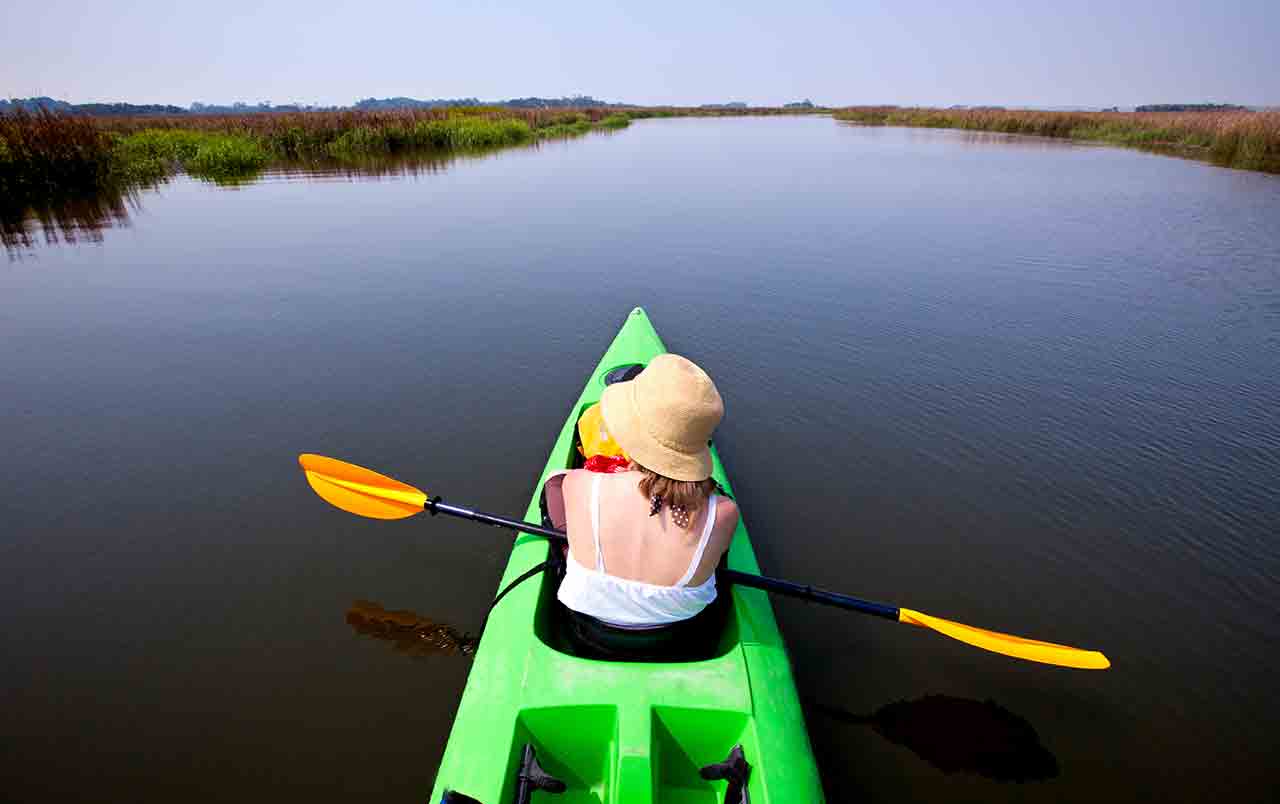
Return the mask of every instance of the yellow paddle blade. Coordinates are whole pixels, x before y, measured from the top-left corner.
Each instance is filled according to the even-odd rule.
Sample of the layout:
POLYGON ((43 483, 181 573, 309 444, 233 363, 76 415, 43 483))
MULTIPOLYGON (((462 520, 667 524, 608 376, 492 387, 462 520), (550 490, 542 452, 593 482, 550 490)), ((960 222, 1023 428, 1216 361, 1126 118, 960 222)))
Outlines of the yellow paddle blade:
POLYGON ((357 515, 387 520, 404 518, 423 512, 427 497, 425 493, 413 487, 368 469, 336 459, 314 454, 301 454, 298 460, 312 489, 322 498, 336 507, 357 515))
POLYGON ((1081 669, 1107 669, 1111 663, 1101 652, 1084 650, 1068 646, 1034 640, 991 631, 935 617, 902 607, 899 613, 900 622, 928 628, 965 643, 993 652, 1037 662, 1081 669))

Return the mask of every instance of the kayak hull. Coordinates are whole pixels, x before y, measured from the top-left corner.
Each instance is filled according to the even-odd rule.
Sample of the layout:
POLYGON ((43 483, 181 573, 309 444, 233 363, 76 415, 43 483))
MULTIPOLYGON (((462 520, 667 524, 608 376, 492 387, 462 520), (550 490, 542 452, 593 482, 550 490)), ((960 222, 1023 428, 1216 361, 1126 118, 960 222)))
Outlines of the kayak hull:
MULTIPOLYGON (((480 641, 429 802, 436 804, 449 789, 488 804, 508 804, 514 800, 523 745, 533 744, 540 764, 568 785, 564 794, 534 793, 533 801, 604 804, 720 804, 727 782, 702 780, 698 768, 721 761, 739 744, 752 768, 748 790, 754 804, 824 802, 789 660, 766 592, 734 586, 726 627, 712 658, 684 663, 605 662, 575 657, 559 649, 554 621, 554 589, 545 573, 516 586, 491 613, 480 641)), ((565 421, 534 491, 525 519, 540 522, 539 499, 549 475, 574 465, 576 421, 584 409, 599 400, 608 372, 633 364, 643 364, 667 350, 642 309, 635 308, 600 361, 565 421)), ((523 533, 516 536, 502 586, 548 558, 548 541, 523 533)), ((729 568, 751 573, 760 572, 744 525, 740 523, 728 556, 729 568)), ((728 490, 731 486, 713 446, 714 477, 728 490)))

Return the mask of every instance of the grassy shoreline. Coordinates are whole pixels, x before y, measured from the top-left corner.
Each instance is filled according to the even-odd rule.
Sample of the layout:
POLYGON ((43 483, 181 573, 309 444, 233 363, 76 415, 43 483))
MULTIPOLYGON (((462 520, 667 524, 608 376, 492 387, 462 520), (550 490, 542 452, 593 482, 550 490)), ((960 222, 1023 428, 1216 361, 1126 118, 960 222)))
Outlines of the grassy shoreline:
POLYGON ((466 153, 530 143, 542 139, 579 136, 595 130, 615 130, 631 124, 630 115, 599 109, 565 110, 513 110, 484 107, 457 107, 447 109, 363 112, 259 114, 238 116, 91 118, 42 113, 0 116, 0 194, 10 206, 122 186, 158 183, 179 172, 220 183, 233 183, 250 179, 272 163, 317 159, 351 159, 423 149, 446 153, 466 153))
MULTIPOLYGON (((106 189, 154 185, 179 172, 219 183, 248 181, 268 166, 325 159, 350 161, 427 150, 444 154, 474 152, 627 127, 633 119, 681 117, 764 116, 825 113, 829 110, 650 107, 645 108, 519 109, 480 106, 431 109, 194 116, 76 117, 48 113, 0 115, 0 211, 11 218, 21 207, 106 189)), ((1280 173, 1280 112, 1046 112, 993 109, 940 109, 897 107, 851 107, 830 112, 835 119, 861 124, 965 129, 1052 137, 1140 148, 1241 169, 1280 173)))
POLYGON ((157 184, 180 172, 224 185, 252 180, 262 169, 325 160, 354 162, 421 151, 448 154, 470 153, 627 127, 633 119, 679 117, 765 116, 824 113, 825 109, 636 107, 528 109, 486 106, 423 109, 319 111, 216 115, 70 116, 47 112, 0 115, 0 215, 13 219, 31 205, 49 204, 103 190, 118 191, 157 184))
POLYGON ((833 118, 858 124, 975 130, 1059 138, 1137 148, 1209 162, 1226 167, 1280 174, 1280 112, 1056 112, 974 109, 959 110, 906 107, 854 107, 835 111, 833 118))

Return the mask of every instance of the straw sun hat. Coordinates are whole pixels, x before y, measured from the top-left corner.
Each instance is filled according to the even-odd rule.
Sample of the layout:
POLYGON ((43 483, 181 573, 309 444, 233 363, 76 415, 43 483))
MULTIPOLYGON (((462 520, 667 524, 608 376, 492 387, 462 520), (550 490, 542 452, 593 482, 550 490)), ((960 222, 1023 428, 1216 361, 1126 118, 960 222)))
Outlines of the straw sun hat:
POLYGON ((709 478, 713 469, 708 443, 724 412, 723 402, 711 378, 698 366, 684 357, 669 353, 656 356, 633 380, 612 384, 605 389, 600 400, 600 408, 607 430, 632 460, 648 469, 675 480, 700 481, 709 478))

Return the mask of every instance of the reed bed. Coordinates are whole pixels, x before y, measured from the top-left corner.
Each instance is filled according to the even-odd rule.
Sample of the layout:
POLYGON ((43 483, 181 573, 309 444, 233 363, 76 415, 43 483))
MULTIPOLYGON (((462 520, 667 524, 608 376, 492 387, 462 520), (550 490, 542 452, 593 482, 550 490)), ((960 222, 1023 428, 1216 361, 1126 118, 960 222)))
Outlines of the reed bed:
POLYGON ((304 158, 335 153, 390 152, 402 149, 426 147, 455 151, 517 144, 533 139, 541 129, 582 122, 586 131, 608 117, 605 109, 512 109, 482 106, 372 111, 307 112, 268 114, 100 118, 95 122, 105 130, 126 135, 140 131, 172 129, 236 134, 255 140, 278 158, 304 158))
POLYGON ((20 113, 0 116, 0 194, 7 206, 18 198, 47 196, 64 188, 97 187, 111 170, 113 141, 88 119, 65 117, 46 112, 32 114, 20 113))
POLYGON ((959 110, 897 107, 853 107, 833 112, 835 119, 865 124, 978 130, 1099 142, 1146 149, 1207 161, 1226 167, 1280 173, 1280 111, 1156 112, 1057 112, 980 109, 959 110))
POLYGON ((539 109, 475 106, 423 109, 261 113, 237 115, 67 116, 46 112, 0 116, 0 190, 10 201, 70 195, 123 182, 138 184, 159 182, 179 171, 221 183, 250 178, 267 165, 295 160, 352 159, 423 149, 460 152, 511 146, 542 139, 575 137, 594 130, 620 129, 641 118, 697 116, 704 117, 808 114, 824 110, 768 108, 690 108, 686 107, 539 109))
POLYGON ((113 159, 110 179, 143 184, 159 181, 177 170, 183 170, 195 176, 225 183, 255 174, 270 161, 270 154, 256 141, 243 135, 210 131, 164 130, 148 129, 127 135, 113 134, 113 159))
POLYGON ((630 124, 630 116, 605 109, 512 109, 493 107, 454 107, 445 109, 321 112, 200 116, 74 117, 46 112, 0 116, 0 192, 11 205, 105 188, 110 185, 158 183, 178 171, 225 184, 251 178, 270 163, 321 158, 351 159, 423 149, 450 152, 475 151, 517 145, 541 138, 576 136, 595 129, 616 129, 630 124))

